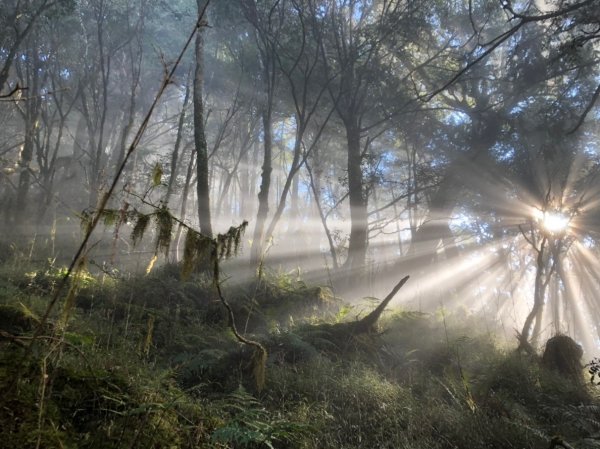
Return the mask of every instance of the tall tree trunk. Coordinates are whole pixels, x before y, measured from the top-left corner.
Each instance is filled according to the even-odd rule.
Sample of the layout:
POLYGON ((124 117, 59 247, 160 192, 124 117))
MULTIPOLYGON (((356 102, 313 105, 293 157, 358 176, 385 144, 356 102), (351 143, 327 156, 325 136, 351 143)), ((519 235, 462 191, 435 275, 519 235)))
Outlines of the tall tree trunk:
MULTIPOLYGON (((57 128, 58 128, 56 140, 51 150, 50 141, 51 132, 48 129, 48 137, 45 150, 46 152, 46 165, 42 182, 43 190, 38 213, 37 221, 38 225, 41 225, 48 208, 51 206, 55 192, 54 191, 54 180, 56 175, 58 154, 62 144, 62 139, 64 131, 67 115, 61 114, 57 128)), ((64 177, 69 176, 69 169, 65 168, 64 177)), ((71 161, 67 166, 73 165, 72 159, 71 161)))
POLYGON ((541 319, 541 312, 544 306, 545 293, 548 283, 549 269, 547 266, 548 261, 546 256, 547 238, 544 237, 537 252, 536 263, 536 271, 534 287, 534 304, 524 323, 520 336, 520 348, 530 348, 531 330, 534 320, 535 319, 541 319))
POLYGON ((181 112, 178 120, 177 133, 171 159, 170 167, 171 173, 168 183, 165 202, 166 200, 167 204, 173 191, 173 189, 177 175, 180 149, 182 140, 184 123, 185 123, 186 109, 189 101, 191 90, 190 82, 191 74, 189 74, 186 82, 185 93, 181 112))
POLYGON ((367 230, 368 226, 367 215, 367 200, 364 189, 362 172, 361 167, 362 158, 360 144, 360 133, 359 126, 353 122, 346 125, 346 133, 348 149, 348 182, 350 209, 351 227, 349 242, 348 257, 345 263, 346 268, 355 269, 361 267, 365 264, 367 245, 367 230))
POLYGON ((32 161, 34 143, 33 138, 35 122, 34 118, 30 116, 30 111, 27 115, 24 144, 23 144, 18 164, 20 172, 18 186, 14 217, 17 224, 22 223, 25 217, 25 212, 28 208, 28 196, 31 180, 30 165, 32 161))
POLYGON ((97 35, 99 54, 99 67, 101 78, 100 92, 101 97, 98 115, 98 127, 89 130, 90 135, 95 134, 97 138, 96 146, 93 151, 90 172, 91 181, 90 186, 89 205, 94 208, 97 207, 101 187, 107 173, 103 173, 105 154, 105 148, 108 140, 106 134, 106 125, 108 109, 109 86, 111 75, 111 68, 112 60, 111 55, 104 43, 105 36, 104 32, 105 18, 105 12, 102 5, 97 12, 97 35))
MULTIPOLYGON (((204 78, 204 27, 201 27, 196 34, 196 41, 195 50, 196 62, 194 78, 194 91, 193 95, 194 111, 194 137, 197 160, 197 191, 199 224, 200 232, 206 236, 212 238, 213 233, 212 229, 210 207, 209 167, 208 164, 208 152, 204 126, 203 84, 204 78)), ((204 10, 205 0, 197 0, 198 13, 204 10)))
POLYGON ((287 204, 287 197, 291 189, 293 180, 297 178, 297 173, 300 167, 301 146, 303 130, 299 129, 296 134, 296 138, 293 151, 293 158, 291 166, 280 195, 280 199, 275 213, 268 227, 266 234, 267 239, 271 238, 287 204))
MULTIPOLYGON (((25 217, 25 213, 28 208, 28 197, 31 181, 31 169, 30 165, 32 161, 34 152, 35 138, 39 116, 39 98, 33 98, 25 104, 25 133, 23 146, 20 154, 20 158, 18 163, 20 171, 14 217, 17 224, 22 223, 25 217)), ((39 53, 37 47, 33 44, 32 53, 30 56, 33 67, 27 70, 31 75, 27 77, 30 83, 30 92, 36 94, 39 90, 39 74, 41 69, 39 58, 39 53)))
MULTIPOLYGON (((322 174, 322 168, 320 167, 320 163, 317 157, 315 157, 315 162, 317 165, 314 176, 308 160, 305 160, 305 164, 309 176, 310 184, 317 210, 328 241, 330 253, 334 269, 338 269, 339 268, 337 252, 333 238, 327 224, 327 219, 321 205, 321 198, 320 178, 322 174)), ((317 156, 317 152, 315 150, 315 156, 317 156)))
POLYGON ((258 208, 256 221, 254 231, 251 255, 251 264, 257 264, 262 255, 263 249, 263 242, 264 228, 269 209, 268 203, 272 169, 272 139, 271 106, 269 102, 262 114, 264 146, 264 153, 261 177, 261 183, 258 195, 258 208))
MULTIPOLYGON (((184 186, 182 192, 181 205, 180 209, 179 216, 181 220, 185 221, 187 213, 187 206, 190 187, 192 176, 194 169, 194 159, 191 154, 189 164, 187 168, 186 176, 184 186)), ((178 229, 175 236, 174 241, 176 242, 175 261, 181 260, 179 250, 180 246, 180 242, 182 234, 182 226, 178 226, 178 229)))
POLYGON ((238 169, 239 175, 240 201, 239 207, 241 219, 245 219, 250 212, 250 207, 249 203, 250 199, 250 175, 249 158, 250 146, 242 153, 240 161, 241 169, 241 173, 238 169))

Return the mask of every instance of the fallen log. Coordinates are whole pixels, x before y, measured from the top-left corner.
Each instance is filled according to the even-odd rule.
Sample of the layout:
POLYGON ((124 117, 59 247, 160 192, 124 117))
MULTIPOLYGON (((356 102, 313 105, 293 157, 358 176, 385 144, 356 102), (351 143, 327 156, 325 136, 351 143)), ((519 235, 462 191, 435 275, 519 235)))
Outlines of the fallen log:
POLYGON ((378 306, 370 313, 358 321, 349 323, 341 323, 340 326, 345 324, 350 327, 349 331, 354 334, 359 334, 371 332, 374 330, 376 324, 386 307, 396 294, 408 280, 409 276, 408 275, 401 279, 398 283, 378 306))
POLYGON ((377 307, 367 315, 359 320, 350 322, 345 322, 332 324, 328 323, 311 326, 308 326, 301 331, 301 336, 311 343, 313 339, 311 337, 316 335, 319 340, 325 338, 339 348, 346 347, 349 341, 353 340, 353 338, 363 334, 368 334, 375 331, 375 327, 384 310, 397 293, 408 280, 410 276, 404 276, 396 285, 377 307))

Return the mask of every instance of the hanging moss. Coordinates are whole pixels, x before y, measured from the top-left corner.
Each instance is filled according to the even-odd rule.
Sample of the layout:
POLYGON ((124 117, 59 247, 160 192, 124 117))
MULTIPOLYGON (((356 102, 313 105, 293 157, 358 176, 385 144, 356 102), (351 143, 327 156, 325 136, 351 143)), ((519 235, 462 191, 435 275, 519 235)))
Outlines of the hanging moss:
POLYGON ((84 210, 81 214, 80 219, 81 228, 84 233, 86 233, 91 225, 91 224, 93 217, 93 211, 88 210, 84 210))
POLYGON ((161 251, 168 255, 169 248, 170 248, 173 224, 174 219, 166 206, 162 206, 155 212, 155 216, 157 231, 156 252, 161 251))
POLYGON ((160 185, 162 180, 163 171, 162 166, 161 164, 157 162, 154 167, 153 169, 152 176, 152 183, 153 187, 156 187, 160 185))
POLYGON ((205 236, 190 228, 187 228, 182 267, 182 277, 186 278, 196 269, 203 267, 213 266, 215 279, 219 278, 218 266, 215 262, 233 257, 238 254, 242 235, 248 225, 245 220, 239 227, 232 227, 224 234, 219 234, 213 239, 205 236))
POLYGON ((121 216, 121 212, 120 210, 110 209, 106 209, 102 211, 102 216, 103 222, 105 226, 110 226, 115 225, 120 218, 121 216))
POLYGON ((224 234, 219 234, 217 238, 219 257, 221 259, 226 258, 230 258, 238 254, 242 236, 249 222, 245 221, 238 227, 230 227, 228 231, 224 234))
POLYGON ((212 239, 206 237, 192 229, 188 228, 186 235, 182 265, 182 276, 185 280, 195 269, 197 269, 203 260, 205 261, 209 260, 211 251, 212 239))
POLYGON ((151 215, 146 215, 138 213, 135 225, 131 235, 131 238, 134 246, 137 245, 142 238, 147 228, 150 221, 151 215))

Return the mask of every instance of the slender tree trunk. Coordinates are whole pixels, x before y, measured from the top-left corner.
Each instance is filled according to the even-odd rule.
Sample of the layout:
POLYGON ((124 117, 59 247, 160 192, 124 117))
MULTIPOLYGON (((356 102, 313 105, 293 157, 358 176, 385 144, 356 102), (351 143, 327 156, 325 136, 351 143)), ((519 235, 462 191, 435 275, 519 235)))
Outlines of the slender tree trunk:
POLYGON ((105 54, 107 49, 104 45, 104 28, 105 20, 103 7, 101 5, 97 13, 97 34, 99 53, 99 66, 101 77, 101 102, 99 114, 98 129, 90 129, 90 134, 97 134, 97 139, 96 146, 93 151, 90 173, 91 180, 89 202, 90 207, 96 207, 98 202, 100 190, 103 180, 102 167, 104 163, 104 152, 107 138, 105 134, 108 109, 109 85, 111 74, 111 54, 105 54))
POLYGON ((294 176, 293 180, 291 196, 291 201, 290 216, 292 220, 296 220, 299 215, 299 190, 300 178, 299 174, 294 176))
MULTIPOLYGON (((48 133, 48 141, 46 146, 47 156, 47 165, 43 180, 43 186, 42 199, 39 207, 37 221, 38 225, 41 225, 48 208, 51 206, 54 194, 54 181, 57 168, 56 163, 59 151, 62 144, 62 140, 66 119, 66 115, 61 115, 58 126, 58 130, 56 139, 51 155, 50 152, 50 133, 48 133)), ((68 169, 65 169, 65 175, 68 176, 68 169)), ((72 160, 70 164, 74 164, 72 160)))
MULTIPOLYGON (((181 220, 185 220, 187 213, 187 208, 190 186, 193 173, 194 169, 195 162, 193 156, 191 156, 187 170, 185 181, 182 193, 181 204, 179 215, 181 220)), ((176 243, 176 247, 175 256, 177 262, 181 259, 179 253, 181 234, 182 236, 182 226, 179 226, 174 240, 176 243)))
POLYGON ((531 330, 534 320, 542 311, 544 304, 545 292, 547 284, 545 277, 548 276, 546 264, 546 254, 547 238, 544 237, 539 248, 536 259, 536 271, 534 287, 534 304, 532 309, 526 318, 520 336, 520 347, 525 348, 529 346, 531 330))
POLYGON ((239 207, 240 213, 240 217, 245 220, 250 210, 249 204, 250 192, 250 177, 249 156, 250 146, 248 146, 244 152, 243 150, 240 160, 241 170, 242 171, 238 170, 239 176, 240 202, 239 207))
MULTIPOLYGON (((35 142, 34 140, 37 132, 37 123, 39 119, 39 99, 35 98, 25 103, 25 132, 24 141, 18 164, 20 171, 14 217, 17 224, 21 224, 25 217, 25 213, 28 208, 29 204, 28 196, 31 182, 31 169, 30 165, 33 158, 35 142)), ((39 53, 36 46, 33 44, 33 50, 30 56, 32 66, 28 72, 32 73, 28 77, 30 84, 30 92, 36 94, 39 90, 39 73, 41 68, 39 61, 39 53)))
POLYGON ((287 202, 287 198, 291 188, 293 180, 295 179, 300 165, 301 147, 301 142, 303 131, 298 129, 293 151, 293 158, 289 173, 288 174, 281 192, 279 202, 275 213, 268 227, 266 234, 267 239, 271 238, 278 223, 281 218, 287 202))
POLYGON ((191 74, 189 74, 186 84, 185 93, 181 112, 178 120, 177 133, 175 142, 171 158, 170 168, 171 172, 167 187, 166 197, 165 201, 168 203, 173 190, 177 175, 180 149, 182 140, 184 123, 185 123, 186 109, 191 93, 191 88, 190 84, 191 74))
MULTIPOLYGON (((124 159, 127 148, 127 141, 134 124, 136 104, 136 91, 139 79, 133 79, 131 86, 131 90, 129 102, 127 110, 124 111, 123 119, 126 120, 125 124, 121 130, 118 147, 118 152, 114 164, 115 167, 119 167, 124 159)), ((132 73, 133 78, 137 76, 132 73)))
POLYGON ((15 214, 14 214, 16 223, 21 224, 25 217, 25 212, 28 208, 28 196, 31 180, 30 165, 32 161, 33 151, 33 139, 34 127, 32 123, 30 123, 32 117, 28 117, 26 124, 25 138, 18 164, 20 172, 18 185, 17 196, 15 207, 15 214))
POLYGON ((337 252, 333 238, 327 224, 327 219, 323 211, 320 201, 320 182, 321 168, 315 168, 315 176, 314 176, 307 159, 305 163, 309 176, 311 188, 318 213, 328 241, 330 253, 334 269, 338 269, 339 267, 337 252))
MULTIPOLYGON (((196 43, 195 48, 196 64, 194 78, 194 90, 193 94, 194 110, 194 137, 197 160, 197 192, 199 224, 200 232, 206 236, 212 238, 213 233, 212 229, 210 207, 210 197, 208 151, 204 126, 203 84, 204 78, 204 36, 203 27, 201 27, 196 34, 196 43)), ((198 13, 204 9, 205 0, 197 0, 198 13)))
POLYGON ((217 214, 224 212, 230 215, 232 211, 231 205, 233 198, 234 191, 230 193, 231 187, 235 178, 238 174, 238 169, 241 162, 248 150, 248 147, 243 147, 240 154, 237 158, 231 171, 228 171, 225 176, 221 177, 222 185, 220 189, 220 193, 217 208, 217 214))
POLYGON ((264 153, 261 177, 261 183, 258 195, 258 208, 256 221, 254 231, 251 253, 251 264, 256 265, 262 256, 263 248, 263 244, 264 228, 269 209, 268 203, 272 169, 272 139, 271 106, 269 103, 263 112, 262 118, 263 124, 264 153))

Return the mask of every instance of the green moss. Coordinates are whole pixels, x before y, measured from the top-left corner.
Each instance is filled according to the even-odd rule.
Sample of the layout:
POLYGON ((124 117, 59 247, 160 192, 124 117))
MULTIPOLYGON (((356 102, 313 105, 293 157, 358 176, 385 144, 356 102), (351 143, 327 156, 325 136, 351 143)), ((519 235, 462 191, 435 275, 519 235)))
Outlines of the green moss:
POLYGON ((8 304, 0 304, 0 330, 8 332, 12 334, 22 334, 32 330, 36 323, 35 319, 23 306, 8 304))

